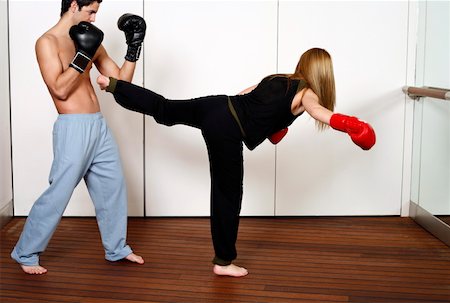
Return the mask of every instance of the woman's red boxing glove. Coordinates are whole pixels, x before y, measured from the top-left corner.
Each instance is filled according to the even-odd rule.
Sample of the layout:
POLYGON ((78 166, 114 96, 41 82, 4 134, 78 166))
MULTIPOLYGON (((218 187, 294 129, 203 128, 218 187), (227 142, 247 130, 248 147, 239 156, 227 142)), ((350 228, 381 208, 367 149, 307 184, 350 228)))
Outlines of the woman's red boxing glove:
POLYGON ((356 144, 364 150, 368 150, 375 144, 376 140, 376 136, 374 131, 372 127, 367 123, 362 121, 355 117, 343 115, 344 114, 333 114, 330 120, 330 126, 334 129, 348 133, 354 143, 356 144))
POLYGON ((280 142, 287 133, 288 132, 288 128, 283 128, 285 129, 280 130, 273 134, 268 137, 269 141, 273 144, 275 145, 280 142))

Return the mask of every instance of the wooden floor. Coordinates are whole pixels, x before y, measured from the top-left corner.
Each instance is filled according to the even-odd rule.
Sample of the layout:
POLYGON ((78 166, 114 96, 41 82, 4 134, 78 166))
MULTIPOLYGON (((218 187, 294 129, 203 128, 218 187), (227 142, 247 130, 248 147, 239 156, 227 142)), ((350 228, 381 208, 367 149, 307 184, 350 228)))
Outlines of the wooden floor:
POLYGON ((93 218, 63 218, 47 250, 41 257, 41 264, 47 267, 49 272, 42 276, 32 276, 24 274, 16 263, 9 258, 9 253, 17 240, 24 224, 24 218, 15 218, 1 230, 0 285, 0 302, 49 302, 116 303, 149 302, 346 302, 450 302, 450 248, 425 231, 409 218, 391 217, 309 217, 305 218, 242 218, 238 246, 239 255, 236 263, 249 269, 250 274, 243 278, 218 277, 213 274, 210 261, 213 255, 209 233, 209 222, 207 218, 130 218, 128 240, 135 251, 146 259, 145 265, 136 265, 123 261, 113 263, 104 260, 96 222, 93 218))

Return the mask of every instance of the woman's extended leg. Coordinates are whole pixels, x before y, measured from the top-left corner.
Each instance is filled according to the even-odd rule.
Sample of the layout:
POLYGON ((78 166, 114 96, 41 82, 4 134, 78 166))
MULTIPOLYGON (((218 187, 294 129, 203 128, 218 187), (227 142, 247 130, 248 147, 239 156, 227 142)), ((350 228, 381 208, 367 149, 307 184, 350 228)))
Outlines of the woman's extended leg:
POLYGON ((210 107, 209 97, 184 100, 170 100, 150 90, 140 87, 128 82, 105 77, 101 75, 96 79, 101 89, 105 89, 113 94, 116 101, 125 108, 151 116, 159 123, 169 126, 177 124, 182 124, 194 127, 199 128, 208 106, 210 107))

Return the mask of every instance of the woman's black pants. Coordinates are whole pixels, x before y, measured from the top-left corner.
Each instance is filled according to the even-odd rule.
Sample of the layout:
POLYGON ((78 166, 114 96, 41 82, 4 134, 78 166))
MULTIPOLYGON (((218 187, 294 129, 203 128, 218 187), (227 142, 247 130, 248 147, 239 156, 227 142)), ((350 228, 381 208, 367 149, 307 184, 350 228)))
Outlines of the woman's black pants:
POLYGON ((222 265, 229 265, 237 256, 235 244, 237 239, 243 188, 243 151, 242 136, 238 125, 228 109, 228 99, 226 95, 204 97, 187 100, 169 100, 151 91, 124 81, 118 80, 113 94, 117 102, 125 108, 152 116, 159 123, 169 126, 177 124, 183 124, 200 129, 207 147, 210 166, 211 188, 211 230, 214 248, 216 255, 212 263, 222 265))

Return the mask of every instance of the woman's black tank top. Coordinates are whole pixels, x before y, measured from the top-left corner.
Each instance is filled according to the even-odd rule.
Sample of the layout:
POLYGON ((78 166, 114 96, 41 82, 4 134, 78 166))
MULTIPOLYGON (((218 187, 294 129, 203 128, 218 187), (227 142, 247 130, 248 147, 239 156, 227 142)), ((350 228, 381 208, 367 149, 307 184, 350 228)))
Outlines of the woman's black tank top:
POLYGON ((247 94, 230 97, 230 110, 240 126, 244 137, 244 142, 251 151, 264 141, 269 136, 276 132, 289 126, 301 114, 296 116, 292 114, 291 107, 293 99, 297 92, 307 86, 305 80, 295 80, 282 76, 268 76, 261 81, 254 90, 247 94))

